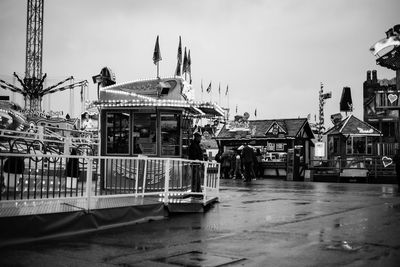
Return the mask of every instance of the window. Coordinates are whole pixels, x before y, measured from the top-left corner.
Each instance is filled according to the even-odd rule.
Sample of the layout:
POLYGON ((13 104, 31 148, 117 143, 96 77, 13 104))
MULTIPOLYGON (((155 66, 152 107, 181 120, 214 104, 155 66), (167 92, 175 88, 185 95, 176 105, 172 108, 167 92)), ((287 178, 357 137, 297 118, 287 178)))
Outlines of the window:
POLYGON ((366 137, 353 137, 353 154, 365 154, 366 152, 366 137))
POLYGON ((180 142, 181 138, 180 133, 180 115, 176 114, 167 114, 165 113, 160 115, 161 141, 161 156, 180 156, 180 142))
POLYGON ((352 145, 352 137, 348 137, 346 141, 346 154, 353 154, 352 145))
POLYGON ((367 154, 372 154, 372 148, 373 142, 372 137, 367 137, 367 154))
POLYGON ((157 153, 157 148, 156 125, 156 118, 157 118, 155 113, 134 113, 133 134, 132 132, 133 146, 133 154, 156 155, 157 153))
POLYGON ((372 137, 360 136, 353 136, 348 138, 346 142, 346 154, 372 154, 372 148, 373 144, 372 137))
POLYGON ((339 153, 339 138, 334 138, 333 141, 333 153, 339 153))
POLYGON ((383 136, 388 137, 394 137, 395 135, 395 123, 393 122, 389 122, 383 121, 382 124, 382 132, 383 136))
POLYGON ((129 113, 115 112, 111 112, 106 114, 106 134, 107 138, 106 145, 106 154, 129 154, 129 137, 130 121, 130 117, 129 113))

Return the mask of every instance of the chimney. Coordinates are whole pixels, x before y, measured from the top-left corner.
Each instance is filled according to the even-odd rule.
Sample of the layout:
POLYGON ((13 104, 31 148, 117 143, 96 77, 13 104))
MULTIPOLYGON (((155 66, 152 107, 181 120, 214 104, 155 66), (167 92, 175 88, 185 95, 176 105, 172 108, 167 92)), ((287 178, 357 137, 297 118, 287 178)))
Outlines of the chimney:
POLYGON ((371 81, 371 72, 369 69, 367 72, 367 82, 371 81))
POLYGON ((372 81, 373 83, 377 83, 378 81, 377 76, 377 72, 378 71, 374 70, 372 72, 372 81))

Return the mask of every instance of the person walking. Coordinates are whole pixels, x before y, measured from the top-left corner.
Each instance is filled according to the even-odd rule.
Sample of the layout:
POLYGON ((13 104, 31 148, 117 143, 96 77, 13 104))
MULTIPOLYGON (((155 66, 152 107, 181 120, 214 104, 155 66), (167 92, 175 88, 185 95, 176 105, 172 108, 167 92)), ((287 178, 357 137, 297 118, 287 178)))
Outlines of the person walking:
MULTIPOLYGON (((202 136, 199 132, 196 132, 192 135, 194 136, 192 141, 189 147, 188 156, 190 160, 196 160, 203 161, 204 159, 203 155, 203 151, 200 145, 201 140, 202 136)), ((192 192, 201 192, 201 163, 193 163, 192 168, 192 182, 191 186, 192 192)))
POLYGON ((242 179, 243 177, 241 169, 242 167, 241 156, 239 151, 237 151, 233 156, 232 162, 233 161, 235 162, 233 172, 233 179, 242 179))
POLYGON ((251 177, 254 173, 253 167, 255 155, 253 148, 248 145, 248 143, 245 143, 245 145, 241 153, 242 159, 244 166, 244 172, 245 170, 244 178, 245 182, 250 182, 252 177, 251 177))
POLYGON ((221 158, 221 167, 224 179, 228 179, 230 178, 231 162, 231 156, 229 152, 230 151, 226 151, 222 153, 221 158))
POLYGON ((257 147, 255 155, 256 157, 255 167, 255 171, 258 177, 262 177, 263 176, 262 161, 262 154, 260 149, 258 148, 257 147))

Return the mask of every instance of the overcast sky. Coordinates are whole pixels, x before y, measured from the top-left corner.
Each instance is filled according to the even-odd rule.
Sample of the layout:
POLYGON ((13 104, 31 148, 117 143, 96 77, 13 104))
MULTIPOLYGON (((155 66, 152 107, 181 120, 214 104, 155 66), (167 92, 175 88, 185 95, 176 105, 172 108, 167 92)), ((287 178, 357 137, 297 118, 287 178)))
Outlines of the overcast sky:
MULTIPOLYGON (((44 2, 43 72, 48 74, 50 85, 72 74, 77 80, 87 79, 90 83, 91 97, 95 97, 96 86, 91 81, 91 76, 98 74, 103 66, 108 66, 115 72, 118 83, 156 77, 156 70, 152 57, 156 36, 159 35, 162 60, 160 64, 160 76, 170 77, 174 73, 179 36, 182 36, 182 44, 191 50, 193 84, 196 90, 196 98, 201 99, 200 86, 202 81, 205 89, 212 80, 213 100, 218 102, 218 85, 221 84, 221 105, 226 106, 228 102, 224 94, 229 84, 229 104, 233 114, 238 104, 238 113, 249 112, 254 120, 254 109, 258 111, 258 119, 296 118, 318 113, 318 94, 320 82, 324 83, 326 92, 332 91, 333 97, 327 101, 325 108, 326 122, 330 115, 339 112, 339 103, 343 86, 351 86, 355 110, 354 114, 362 119, 362 84, 366 77, 366 70, 378 70, 378 78, 393 78, 396 73, 376 65, 374 56, 369 52, 370 45, 385 37, 386 30, 399 23, 400 1, 396 0, 275 0, 184 0, 109 1, 97 0, 53 0, 44 2)), ((25 66, 26 18, 26 1, 0 0, 0 78, 10 79, 14 71, 24 76, 25 66)), ((69 110, 65 94, 58 94, 51 97, 51 108, 69 110)), ((202 100, 210 100, 212 96, 204 94, 202 100)), ((76 100, 80 96, 77 89, 76 100)))

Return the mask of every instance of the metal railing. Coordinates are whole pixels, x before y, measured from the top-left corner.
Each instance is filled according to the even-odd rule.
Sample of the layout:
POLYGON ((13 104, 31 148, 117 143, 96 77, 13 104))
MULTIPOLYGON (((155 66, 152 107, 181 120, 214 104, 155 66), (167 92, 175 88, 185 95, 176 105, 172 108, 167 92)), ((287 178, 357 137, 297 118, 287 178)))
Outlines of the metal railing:
POLYGON ((94 138, 91 133, 80 131, 75 131, 69 130, 72 134, 69 136, 64 136, 48 130, 48 127, 41 131, 37 131, 35 127, 36 131, 30 132, 25 132, 2 129, 0 129, 0 140, 1 138, 0 149, 1 152, 7 152, 33 153, 37 152, 45 154, 69 154, 70 148, 84 149, 88 149, 92 150, 92 155, 98 154, 99 138, 94 138))
POLYGON ((88 211, 91 206, 91 201, 99 198, 132 196, 136 197, 153 196, 160 198, 166 204, 173 198, 196 195, 200 195, 205 203, 210 197, 219 197, 219 164, 210 162, 171 158, 131 157, 111 157, 84 155, 22 154, 0 152, 0 181, 2 185, 2 191, 0 195, 0 202, 13 201, 13 202, 49 199, 86 199, 88 211), (200 192, 194 192, 193 183, 200 183, 200 192))
POLYGON ((344 169, 360 169, 367 170, 367 177, 374 178, 377 182, 379 178, 388 177, 393 177, 396 175, 395 170, 395 165, 392 163, 385 166, 383 162, 383 157, 379 156, 348 156, 344 157, 338 157, 333 159, 325 160, 311 160, 309 168, 313 170, 316 175, 325 176, 338 176, 342 173, 344 169))

